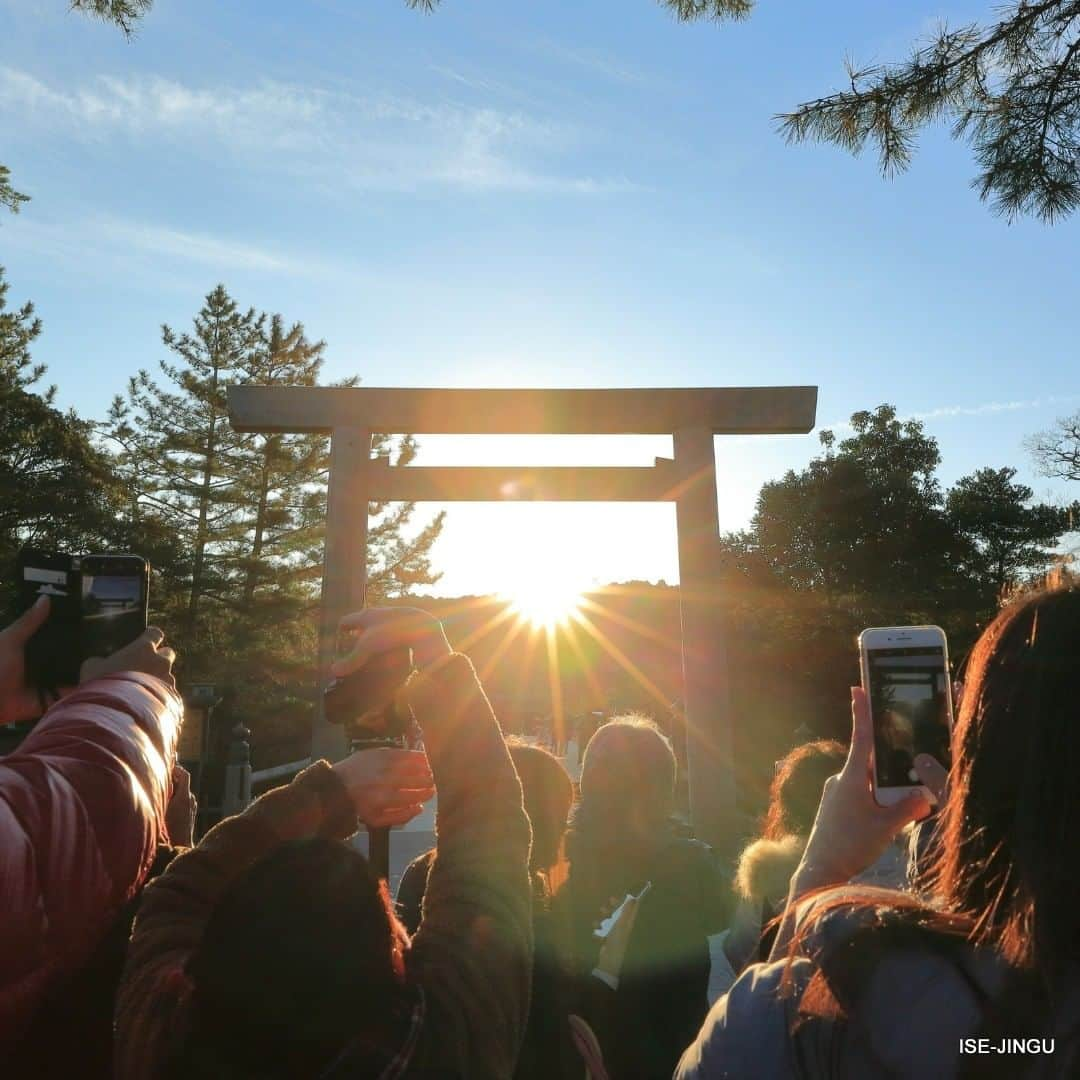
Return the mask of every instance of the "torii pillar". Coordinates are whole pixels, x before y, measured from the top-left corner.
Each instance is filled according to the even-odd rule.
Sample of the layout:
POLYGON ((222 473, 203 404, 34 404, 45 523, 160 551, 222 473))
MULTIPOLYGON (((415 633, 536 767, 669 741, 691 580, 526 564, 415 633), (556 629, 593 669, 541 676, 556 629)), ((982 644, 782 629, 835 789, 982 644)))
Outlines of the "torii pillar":
MULTIPOLYGON (((720 434, 807 433, 815 424, 817 387, 800 387, 574 390, 484 390, 236 386, 229 387, 229 412, 234 429, 243 432, 317 432, 331 435, 331 466, 328 495, 326 549, 320 625, 320 677, 325 679, 335 650, 339 617, 365 604, 368 501, 622 500, 675 502, 678 532, 685 712, 691 819, 695 835, 723 852, 732 849, 736 793, 722 613, 718 584, 720 565, 714 436, 720 434), (675 457, 645 468, 458 468, 390 467, 386 459, 371 459, 372 434, 672 434, 675 457)), ((344 732, 319 714, 313 727, 312 756, 338 760, 346 751, 344 732)))

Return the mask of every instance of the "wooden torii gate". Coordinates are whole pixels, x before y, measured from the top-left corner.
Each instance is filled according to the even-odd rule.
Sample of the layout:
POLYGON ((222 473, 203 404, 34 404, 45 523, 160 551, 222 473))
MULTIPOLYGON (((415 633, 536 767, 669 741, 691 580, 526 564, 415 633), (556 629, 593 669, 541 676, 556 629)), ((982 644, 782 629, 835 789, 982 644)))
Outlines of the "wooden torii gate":
MULTIPOLYGON (((719 547, 714 436, 718 434, 807 433, 816 419, 817 387, 642 389, 446 389, 266 387, 244 385, 229 387, 229 412, 233 427, 240 432, 290 433, 317 432, 332 436, 320 636, 320 676, 325 677, 332 658, 339 616, 364 605, 369 501, 674 501, 677 517, 687 754, 692 822, 696 836, 724 850, 730 843, 735 787, 725 665, 724 632, 717 596, 719 547), (371 457, 372 434, 666 434, 674 437, 674 459, 657 459, 653 467, 391 467, 387 459, 371 457)), ((318 716, 313 731, 312 756, 337 759, 345 753, 344 733, 318 716)))

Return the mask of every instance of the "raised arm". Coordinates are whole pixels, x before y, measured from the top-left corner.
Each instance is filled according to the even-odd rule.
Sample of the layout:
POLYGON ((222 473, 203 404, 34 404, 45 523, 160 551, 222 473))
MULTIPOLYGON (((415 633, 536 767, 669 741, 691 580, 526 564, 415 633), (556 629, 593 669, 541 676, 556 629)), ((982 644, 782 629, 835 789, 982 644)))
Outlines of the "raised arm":
POLYGON ((358 634, 354 651, 334 667, 339 676, 363 666, 373 656, 393 648, 410 647, 420 674, 409 683, 404 694, 420 726, 439 798, 436 853, 429 876, 421 923, 406 961, 408 978, 424 990, 428 1018, 411 1066, 417 1074, 451 1074, 473 1078, 508 1077, 513 1072, 528 1016, 532 955, 531 891, 528 870, 531 830, 523 807, 521 786, 494 716, 468 657, 452 653, 440 623, 422 610, 396 608, 366 610, 344 618, 341 626, 358 634))
POLYGON ((128 670, 88 682, 53 707, 16 751, 0 762, 0 1044, 19 1032, 53 981, 79 969, 114 916, 142 884, 163 831, 183 705, 173 689, 159 677, 128 670))
POLYGON ((421 1047, 420 1061, 449 1067, 458 1075, 478 1078, 511 1076, 528 1016, 532 953, 532 914, 528 862, 531 836, 529 823, 523 809, 521 787, 497 723, 469 659, 457 654, 441 659, 410 685, 407 696, 421 727, 439 798, 436 854, 430 871, 421 924, 407 962, 409 975, 423 987, 429 1008, 429 1046, 421 1047))

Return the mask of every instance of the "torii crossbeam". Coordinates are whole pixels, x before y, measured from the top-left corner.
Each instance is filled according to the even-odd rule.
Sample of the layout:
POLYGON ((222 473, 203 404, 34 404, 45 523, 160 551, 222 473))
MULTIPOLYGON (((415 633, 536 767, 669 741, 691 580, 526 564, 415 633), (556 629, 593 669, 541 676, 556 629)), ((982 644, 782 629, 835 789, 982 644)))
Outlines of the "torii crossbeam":
MULTIPOLYGON (((677 518, 688 770, 692 822, 696 836, 723 850, 731 846, 735 791, 722 618, 716 586, 720 561, 714 435, 721 434, 807 433, 815 425, 817 387, 784 387, 649 389, 451 389, 266 387, 241 385, 228 388, 232 427, 241 432, 321 432, 332 436, 320 637, 320 673, 324 678, 333 655, 339 616, 364 605, 369 501, 448 501, 561 500, 675 502, 677 518), (388 460, 371 458, 372 434, 662 434, 674 436, 674 460, 658 459, 652 468, 390 467, 388 460)), ((343 732, 319 716, 313 730, 313 756, 341 757, 345 751, 343 732)))

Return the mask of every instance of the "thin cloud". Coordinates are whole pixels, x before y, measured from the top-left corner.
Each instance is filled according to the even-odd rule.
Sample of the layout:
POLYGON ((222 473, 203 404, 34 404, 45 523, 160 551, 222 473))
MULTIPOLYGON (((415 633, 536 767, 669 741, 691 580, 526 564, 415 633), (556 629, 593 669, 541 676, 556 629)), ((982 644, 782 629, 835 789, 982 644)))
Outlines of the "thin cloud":
POLYGON ((78 267, 106 262, 131 268, 144 264, 155 269, 182 264, 210 268, 217 272, 236 271, 309 277, 330 276, 339 277, 345 272, 356 273, 355 268, 331 265, 322 260, 269 249, 217 233, 213 235, 150 223, 113 218, 99 218, 73 223, 47 223, 21 217, 5 229, 5 242, 26 248, 55 261, 78 267))
POLYGON ((529 46, 533 52, 621 85, 646 85, 654 82, 648 75, 624 63, 612 55, 597 49, 585 47, 571 47, 547 38, 531 40, 529 46))
MULTIPOLYGON (((897 418, 903 421, 910 420, 920 421, 963 416, 976 416, 1035 409, 1075 402, 1080 395, 1053 395, 1036 399, 988 402, 972 405, 949 405, 926 411, 910 413, 897 418)), ((853 430, 850 421, 846 420, 822 426, 835 432, 853 430)))
POLYGON ((99 77, 80 87, 59 87, 22 70, 0 66, 0 111, 30 119, 39 133, 52 125, 80 137, 100 140, 119 137, 179 141, 191 152, 223 153, 234 159, 272 159, 275 169, 314 179, 332 174, 339 185, 370 190, 407 191, 436 186, 471 192, 499 191, 591 195, 625 191, 635 187, 627 178, 569 174, 559 164, 586 140, 583 131, 524 113, 443 101, 432 103, 392 94, 363 95, 268 80, 249 86, 196 87, 160 77, 99 77))

